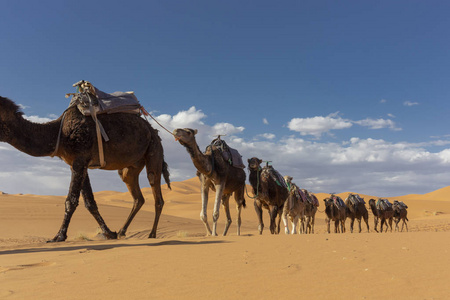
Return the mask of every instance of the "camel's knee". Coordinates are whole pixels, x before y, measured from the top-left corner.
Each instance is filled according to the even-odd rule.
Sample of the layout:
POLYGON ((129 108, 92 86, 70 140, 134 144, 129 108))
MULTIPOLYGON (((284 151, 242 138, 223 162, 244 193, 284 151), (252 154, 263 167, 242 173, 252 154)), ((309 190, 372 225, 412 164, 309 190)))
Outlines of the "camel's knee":
POLYGON ((219 211, 215 211, 213 214, 213 222, 217 222, 217 221, 219 218, 219 211))
POLYGON ((65 202, 65 208, 66 212, 74 211, 77 207, 79 203, 79 199, 78 199, 75 197, 68 197, 65 202))
POLYGON ((204 222, 202 223, 207 223, 207 214, 202 212, 200 214, 200 219, 204 222))

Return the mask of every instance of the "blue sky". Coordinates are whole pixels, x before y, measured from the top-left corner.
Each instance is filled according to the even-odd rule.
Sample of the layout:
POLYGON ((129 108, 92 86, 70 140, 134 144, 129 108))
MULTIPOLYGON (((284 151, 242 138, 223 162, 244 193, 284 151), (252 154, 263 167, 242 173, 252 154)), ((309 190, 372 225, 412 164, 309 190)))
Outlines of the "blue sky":
MULTIPOLYGON (((82 79, 88 80, 105 92, 133 90, 143 106, 169 128, 190 127, 199 129, 198 142, 202 150, 217 133, 226 134, 228 143, 238 149, 245 159, 255 156, 271 161, 280 174, 293 176, 297 184, 314 192, 339 192, 350 191, 386 196, 429 192, 450 184, 450 138, 449 119, 450 76, 449 1, 198 1, 0 1, 0 27, 1 45, 0 70, 0 94, 22 104, 25 115, 32 120, 41 122, 58 117, 69 104, 64 93, 73 92, 72 84, 82 79)), ((3 142, 0 146, 0 190, 8 193, 66 194, 70 179, 69 168, 58 159, 27 157, 3 142)), ((187 152, 166 133, 160 132, 173 181, 191 178, 195 173, 187 152)), ((94 171, 91 176, 94 190, 126 190, 114 172, 94 171)))

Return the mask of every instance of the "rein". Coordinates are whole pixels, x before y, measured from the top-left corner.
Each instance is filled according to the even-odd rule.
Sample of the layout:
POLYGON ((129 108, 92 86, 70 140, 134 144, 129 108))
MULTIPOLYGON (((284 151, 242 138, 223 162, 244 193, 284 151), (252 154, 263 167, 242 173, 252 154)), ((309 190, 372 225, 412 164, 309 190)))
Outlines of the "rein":
MULTIPOLYGON (((249 197, 251 199, 256 199, 258 197, 259 191, 260 175, 261 174, 258 174, 261 170, 260 166, 257 171, 257 182, 256 193, 254 197, 253 195, 253 197, 249 195, 247 189, 247 185, 245 185, 245 190, 247 197, 249 197)), ((249 172, 250 174, 250 170, 249 168, 249 172)))

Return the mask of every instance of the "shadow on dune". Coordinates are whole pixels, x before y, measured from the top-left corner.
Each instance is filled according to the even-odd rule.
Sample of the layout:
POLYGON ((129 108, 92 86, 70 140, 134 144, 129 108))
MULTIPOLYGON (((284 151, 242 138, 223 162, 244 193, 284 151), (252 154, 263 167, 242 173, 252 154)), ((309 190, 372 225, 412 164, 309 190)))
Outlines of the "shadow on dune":
POLYGON ((46 244, 54 247, 36 247, 19 249, 9 250, 0 251, 0 255, 17 254, 24 254, 45 252, 70 251, 75 251, 79 250, 80 253, 88 251, 97 251, 114 249, 119 248, 127 248, 147 246, 169 246, 192 245, 200 245, 215 244, 228 243, 228 241, 218 240, 220 241, 191 241, 171 240, 166 241, 156 242, 144 242, 135 244, 131 244, 121 243, 115 244, 108 240, 108 244, 90 244, 67 246, 60 246, 60 244, 46 244))

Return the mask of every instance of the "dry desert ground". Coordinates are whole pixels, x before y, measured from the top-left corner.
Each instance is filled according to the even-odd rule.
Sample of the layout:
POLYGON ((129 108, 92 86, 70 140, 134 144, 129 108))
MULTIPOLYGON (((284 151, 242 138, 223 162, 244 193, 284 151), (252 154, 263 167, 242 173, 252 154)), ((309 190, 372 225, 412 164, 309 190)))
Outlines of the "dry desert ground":
MULTIPOLYGON (((301 299, 450 299, 450 186, 424 195, 408 195, 392 198, 404 201, 408 205, 409 231, 380 233, 373 232, 373 215, 369 213, 370 233, 363 227, 362 233, 327 234, 322 200, 327 194, 317 194, 321 203, 316 218, 315 234, 289 235, 271 235, 268 229, 268 213, 264 212, 265 230, 262 235, 258 235, 256 214, 253 207, 253 200, 247 197, 247 208, 243 210, 241 236, 236 236, 236 226, 234 221, 227 236, 206 237, 204 227, 199 217, 201 204, 198 178, 173 183, 171 192, 163 185, 165 204, 159 225, 157 239, 147 239, 153 222, 154 203, 150 188, 143 189, 147 201, 129 228, 126 238, 118 240, 103 240, 98 234, 97 225, 81 202, 72 219, 66 242, 47 244, 60 227, 63 218, 65 197, 0 194, 0 299, 301 299)), ((101 213, 111 230, 119 230, 132 207, 131 197, 126 193, 105 191, 94 193, 101 213)), ((219 232, 223 231, 225 216, 221 210, 219 232)), ((208 215, 211 220, 213 199, 210 199, 208 215)), ((232 217, 235 218, 234 202, 232 198, 232 217)), ((348 193, 340 193, 344 199, 348 193)), ((366 201, 372 196, 364 195, 366 201)))

